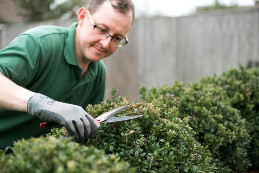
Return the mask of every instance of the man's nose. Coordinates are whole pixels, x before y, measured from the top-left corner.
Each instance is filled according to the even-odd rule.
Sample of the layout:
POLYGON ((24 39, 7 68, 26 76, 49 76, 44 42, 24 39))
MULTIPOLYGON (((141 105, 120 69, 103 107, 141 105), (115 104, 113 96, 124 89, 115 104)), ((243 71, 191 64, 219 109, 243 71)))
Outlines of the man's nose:
POLYGON ((112 39, 112 37, 108 36, 110 37, 106 37, 99 42, 102 44, 103 48, 108 48, 110 46, 112 39))

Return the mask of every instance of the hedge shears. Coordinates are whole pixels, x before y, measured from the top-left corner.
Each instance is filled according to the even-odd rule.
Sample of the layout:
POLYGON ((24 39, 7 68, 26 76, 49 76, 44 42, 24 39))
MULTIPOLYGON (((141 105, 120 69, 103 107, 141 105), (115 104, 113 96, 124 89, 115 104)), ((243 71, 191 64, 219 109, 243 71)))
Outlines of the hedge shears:
POLYGON ((100 123, 110 123, 124 121, 130 120, 144 116, 142 115, 136 115, 128 116, 116 117, 112 117, 115 115, 120 112, 126 108, 127 108, 127 105, 124 106, 120 107, 119 107, 112 110, 104 113, 96 118, 95 117, 95 122, 99 127, 100 125, 100 123))
MULTIPOLYGON (((100 128, 100 123, 111 123, 125 121, 134 119, 144 116, 142 115, 136 115, 128 116, 116 117, 112 117, 122 111, 126 108, 128 107, 128 105, 124 105, 126 106, 123 106, 116 108, 104 113, 96 118, 95 117, 95 122, 100 128)), ((49 127, 53 125, 57 125, 56 123, 48 122, 43 122, 45 123, 40 123, 40 127, 49 127)))

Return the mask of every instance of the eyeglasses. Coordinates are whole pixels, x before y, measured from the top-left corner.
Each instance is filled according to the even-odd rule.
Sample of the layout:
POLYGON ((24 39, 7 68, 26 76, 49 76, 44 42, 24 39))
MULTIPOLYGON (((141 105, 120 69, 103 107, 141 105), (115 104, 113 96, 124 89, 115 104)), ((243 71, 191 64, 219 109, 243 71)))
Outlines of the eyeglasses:
POLYGON ((127 36, 123 37, 124 36, 114 36, 110 35, 107 29, 104 29, 96 25, 89 11, 87 9, 86 11, 93 26, 93 30, 95 30, 98 35, 100 35, 104 36, 104 39, 106 39, 110 37, 111 37, 111 44, 113 44, 117 46, 117 47, 121 47, 125 46, 128 42, 128 40, 127 36))

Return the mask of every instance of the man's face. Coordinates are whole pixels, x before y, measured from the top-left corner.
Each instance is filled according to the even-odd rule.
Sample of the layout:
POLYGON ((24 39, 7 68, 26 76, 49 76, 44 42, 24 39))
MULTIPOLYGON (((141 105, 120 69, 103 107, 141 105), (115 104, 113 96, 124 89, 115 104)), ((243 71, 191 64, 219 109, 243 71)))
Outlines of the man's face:
MULTIPOLYGON (((117 47, 113 42, 111 37, 105 39, 105 36, 98 34, 97 28, 94 28, 85 9, 81 8, 78 14, 78 25, 76 29, 75 45, 77 58, 79 64, 86 62, 96 62, 112 54, 116 51, 117 47)), ((132 21, 132 14, 131 12, 127 14, 122 14, 116 10, 112 7, 110 2, 104 2, 104 3, 92 16, 95 23, 99 28, 103 29, 113 36, 126 36, 130 29, 132 21)))

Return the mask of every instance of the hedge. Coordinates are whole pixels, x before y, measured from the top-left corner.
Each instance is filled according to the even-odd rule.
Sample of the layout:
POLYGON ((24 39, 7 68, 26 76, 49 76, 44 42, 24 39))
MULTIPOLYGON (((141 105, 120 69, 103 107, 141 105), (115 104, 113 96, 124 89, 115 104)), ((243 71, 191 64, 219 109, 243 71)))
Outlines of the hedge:
MULTIPOLYGON (((112 89, 112 98, 96 105, 88 105, 85 110, 94 117, 114 108, 125 105, 129 105, 127 109, 117 116, 122 116, 142 114, 141 118, 125 122, 106 124, 101 125, 97 138, 89 140, 86 145, 79 145, 66 136, 67 132, 64 128, 58 129, 52 129, 52 133, 44 137, 18 141, 13 147, 14 153, 10 155, 0 154, 0 171, 12 172, 13 167, 17 172, 19 165, 32 165, 40 172, 49 172, 48 168, 41 165, 51 165, 51 172, 66 171, 68 172, 75 163, 78 172, 94 170, 96 172, 135 172, 244 172, 251 168, 258 169, 258 148, 259 144, 258 140, 259 82, 259 69, 252 69, 246 70, 241 65, 239 69, 231 69, 220 76, 207 77, 198 82, 191 84, 187 84, 176 81, 171 85, 166 85, 160 88, 154 88, 148 89, 142 86, 140 92, 142 100, 134 103, 125 98, 116 95, 116 89, 112 89), (48 150, 52 151, 52 155, 48 155, 48 150), (35 158, 41 158, 38 163, 35 158), (80 156, 81 152, 85 155, 80 156)), ((20 168, 21 172, 29 172, 20 168)))
POLYGON ((231 69, 224 73, 218 78, 215 76, 202 79, 201 82, 205 84, 211 84, 222 87, 226 91, 226 95, 230 98, 231 105, 240 111, 240 116, 246 120, 246 126, 250 135, 250 139, 251 141, 248 153, 249 157, 252 162, 252 168, 259 170, 259 68, 250 69, 246 69, 240 65, 240 69, 231 69))
POLYGON ((218 159, 223 165, 217 165, 220 167, 229 167, 232 172, 240 172, 248 170, 250 168, 259 170, 259 96, 259 68, 247 69, 240 65, 240 69, 230 69, 219 77, 215 75, 212 77, 207 77, 196 83, 189 85, 176 81, 172 86, 164 86, 160 88, 153 88, 148 91, 145 87, 142 87, 140 91, 142 98, 147 102, 155 98, 161 97, 168 106, 174 106, 179 107, 181 117, 191 117, 190 126, 193 127, 195 132, 197 133, 196 138, 203 146, 208 146, 214 159, 218 159))
POLYGON ((182 119, 178 117, 178 107, 172 107, 166 112, 163 111, 167 105, 163 104, 158 98, 149 103, 139 102, 135 104, 132 104, 124 98, 120 97, 116 100, 93 106, 88 106, 86 109, 91 115, 96 116, 115 107, 118 107, 124 105, 130 105, 128 109, 121 115, 128 115, 141 114, 145 117, 136 120, 120 123, 103 125, 97 139, 89 141, 89 145, 93 145, 99 148, 103 148, 106 153, 112 153, 120 158, 129 162, 131 166, 137 167, 137 172, 214 172, 218 169, 216 167, 212 162, 211 155, 207 148, 202 146, 194 137, 195 133, 188 124, 188 118, 184 118, 182 119))
POLYGON ((96 149, 95 147, 91 147, 81 146, 77 143, 71 140, 72 138, 65 137, 56 138, 52 136, 47 137, 33 138, 26 140, 21 140, 15 143, 12 149, 14 153, 12 154, 6 155, 0 152, 0 172, 7 173, 31 173, 50 173, 48 172, 57 173, 71 173, 78 172, 82 173, 105 172, 112 173, 121 172, 125 172, 130 173, 135 172, 135 168, 130 168, 128 163, 121 161, 119 161, 120 159, 114 155, 107 156, 104 151, 96 149))
POLYGON ((247 149, 249 145, 249 136, 245 124, 245 120, 240 117, 239 111, 231 107, 229 99, 225 96, 225 92, 220 88, 210 85, 205 85, 201 83, 195 83, 191 87, 179 82, 175 82, 172 86, 165 86, 159 89, 154 88, 149 91, 145 99, 148 102, 160 96, 162 101, 166 104, 168 108, 175 106, 180 108, 179 111, 179 117, 184 118, 188 117, 190 119, 189 124, 196 133, 195 138, 204 146, 208 146, 209 151, 211 152, 215 162, 218 162, 218 167, 223 169, 219 172, 231 172, 232 169, 235 172, 247 170, 250 165, 250 161, 247 156, 247 149))

